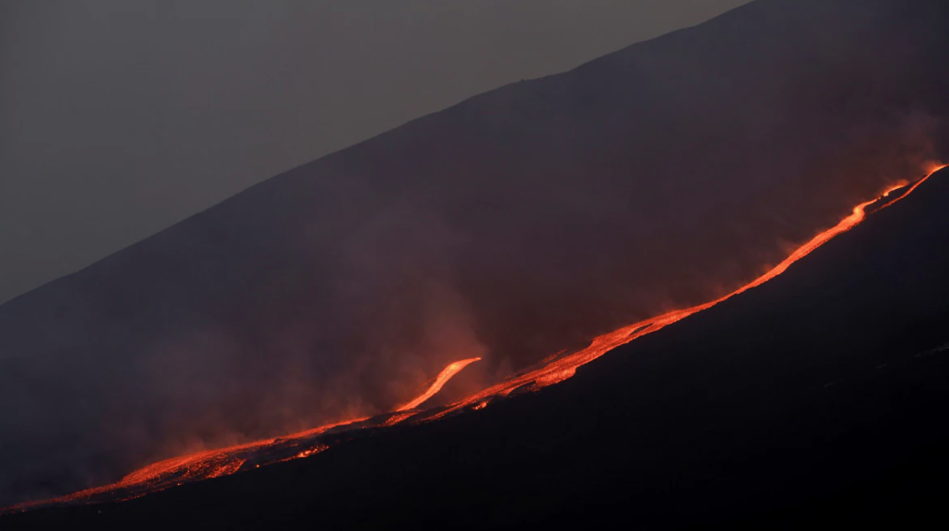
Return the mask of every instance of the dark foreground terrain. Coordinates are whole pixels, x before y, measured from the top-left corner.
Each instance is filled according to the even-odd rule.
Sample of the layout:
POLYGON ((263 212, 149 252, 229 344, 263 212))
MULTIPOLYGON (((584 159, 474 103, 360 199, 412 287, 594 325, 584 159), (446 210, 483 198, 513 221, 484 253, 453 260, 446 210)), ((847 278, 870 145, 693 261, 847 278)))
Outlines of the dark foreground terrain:
POLYGON ((946 525, 944 477, 949 470, 949 426, 944 422, 949 394, 949 173, 942 170, 901 203, 871 216, 866 222, 824 246, 773 281, 622 348, 581 369, 574 380, 430 425, 390 431, 344 443, 314 457, 172 489, 125 503, 47 509, 0 518, 0 528, 181 529, 275 529, 297 527, 485 528, 607 524, 641 529, 677 529, 693 527, 774 529, 837 525, 884 524, 906 528, 946 525))

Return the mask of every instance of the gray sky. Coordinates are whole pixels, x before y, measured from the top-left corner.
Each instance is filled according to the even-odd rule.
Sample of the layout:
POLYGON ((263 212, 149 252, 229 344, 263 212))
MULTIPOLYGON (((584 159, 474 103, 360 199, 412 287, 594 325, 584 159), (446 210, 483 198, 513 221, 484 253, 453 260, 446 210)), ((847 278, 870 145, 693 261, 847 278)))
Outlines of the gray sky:
POLYGON ((0 302, 78 269, 278 173, 506 83, 563 71, 626 45, 701 22, 749 0, 278 0, 258 1, 211 0, 153 1, 111 0, 59 1, 0 0, 0 302))

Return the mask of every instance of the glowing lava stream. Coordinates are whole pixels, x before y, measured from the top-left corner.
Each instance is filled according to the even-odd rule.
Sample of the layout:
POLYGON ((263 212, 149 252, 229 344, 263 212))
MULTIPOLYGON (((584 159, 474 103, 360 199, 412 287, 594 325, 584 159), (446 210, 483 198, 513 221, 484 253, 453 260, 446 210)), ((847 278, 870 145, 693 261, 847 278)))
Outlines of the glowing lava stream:
MULTIPOLYGON (((850 215, 798 248, 779 264, 758 278, 721 298, 699 305, 662 314, 597 337, 584 349, 564 356, 548 358, 539 368, 522 372, 448 407, 419 410, 414 410, 436 394, 457 373, 480 358, 465 359, 449 364, 423 394, 388 414, 331 424, 279 438, 265 440, 163 460, 131 473, 115 484, 91 489, 54 499, 22 504, 5 509, 0 509, 0 513, 71 502, 89 502, 130 499, 187 482, 224 476, 246 469, 316 454, 328 449, 332 444, 354 437, 360 432, 371 429, 383 429, 400 424, 416 424, 432 421, 458 411, 483 409, 493 400, 505 397, 518 390, 536 390, 568 379, 574 375, 577 368, 599 358, 607 352, 670 325, 765 283, 786 271, 789 267, 838 235, 851 229, 865 219, 867 207, 889 198, 893 191, 908 187, 908 183, 903 182, 888 189, 879 198, 856 205, 850 215)), ((876 212, 889 207, 911 194, 927 179, 948 165, 933 165, 925 176, 900 195, 882 204, 876 212)))
POLYGON ((454 362, 450 364, 438 375, 433 383, 426 392, 415 399, 399 407, 397 411, 401 412, 414 409, 416 408, 440 391, 443 386, 455 375, 470 364, 482 360, 478 357, 454 362))
MULTIPOLYGON (((890 197, 893 192, 910 185, 905 180, 890 187, 878 198, 857 205, 852 213, 833 227, 820 233, 790 254, 786 259, 757 279, 718 299, 685 309, 676 310, 635 323, 595 338, 587 348, 552 361, 537 369, 513 376, 441 411, 435 412, 424 420, 433 420, 465 408, 482 409, 495 397, 504 397, 519 389, 535 390, 561 382, 574 376, 577 368, 598 358, 611 350, 654 332, 763 284, 783 273, 793 264, 840 234, 850 230, 866 218, 865 208, 890 197)), ((906 197, 937 172, 949 166, 941 164, 931 164, 925 176, 910 187, 906 192, 883 204, 877 211, 885 209, 906 197)))

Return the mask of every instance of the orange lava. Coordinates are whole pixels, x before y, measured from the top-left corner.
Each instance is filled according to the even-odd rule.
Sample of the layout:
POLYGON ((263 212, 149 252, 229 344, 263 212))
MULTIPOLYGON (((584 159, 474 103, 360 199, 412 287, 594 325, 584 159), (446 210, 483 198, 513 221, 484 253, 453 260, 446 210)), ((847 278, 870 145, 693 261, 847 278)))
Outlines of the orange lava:
POLYGON ((356 429, 390 427, 414 416, 415 412, 408 412, 437 394, 450 379, 468 365, 482 358, 472 358, 451 363, 437 376, 433 384, 420 396, 398 409, 396 414, 379 416, 373 419, 362 418, 329 424, 277 438, 258 441, 166 459, 152 464, 130 473, 114 484, 88 489, 54 499, 25 503, 4 509, 0 508, 0 513, 21 511, 38 507, 73 502, 92 502, 106 500, 127 500, 188 482, 230 475, 242 469, 249 460, 260 461, 254 464, 255 469, 261 465, 308 457, 325 451, 330 446, 317 440, 334 429, 352 426, 356 429))
POLYGON ((850 214, 833 227, 822 232, 798 248, 771 270, 727 295, 707 303, 662 314, 597 337, 585 349, 566 355, 560 353, 544 360, 538 368, 520 373, 447 407, 415 411, 418 407, 440 391, 447 381, 467 366, 482 358, 473 358, 453 362, 446 367, 423 394, 388 414, 330 424, 282 437, 270 439, 163 460, 131 473, 115 484, 89 489, 55 499, 26 503, 4 509, 0 513, 25 510, 37 507, 74 502, 86 503, 130 499, 187 482, 229 475, 244 469, 310 456, 327 450, 336 442, 350 438, 367 429, 386 429, 402 423, 416 424, 435 420, 459 411, 484 409, 494 401, 508 396, 517 391, 534 391, 573 377, 577 368, 598 358, 613 349, 670 325, 756 287, 780 275, 792 265, 835 237, 853 228, 865 219, 867 206, 889 199, 878 208, 877 212, 891 206, 909 195, 937 171, 944 169, 948 165, 932 165, 925 176, 903 193, 890 200, 892 193, 909 186, 906 182, 894 185, 877 198, 857 205, 850 214))
POLYGON ((451 378, 470 364, 482 360, 478 357, 454 362, 448 365, 436 378, 427 391, 415 399, 399 407, 397 411, 405 411, 415 409, 440 391, 442 388, 451 378))
MULTIPOLYGON (((909 184, 904 181, 887 188, 878 198, 858 204, 850 214, 835 226, 822 232, 795 250, 786 259, 764 274, 734 291, 718 299, 699 305, 662 314, 621 328, 612 332, 596 337, 587 348, 552 361, 538 369, 519 374, 486 389, 444 410, 436 412, 425 420, 433 420, 465 408, 482 409, 490 399, 499 396, 506 396, 519 389, 535 390, 561 382, 574 376, 577 368, 599 358, 607 352, 641 337, 654 332, 763 284, 783 273, 793 264, 840 234, 850 230, 865 219, 867 207, 889 197, 893 193, 909 184)), ((906 197, 935 173, 949 166, 942 164, 932 164, 927 169, 927 174, 904 193, 882 205, 878 211, 891 206, 906 197)))
MULTIPOLYGON (((882 210, 891 206, 912 193, 913 192, 933 175, 938 172, 948 167, 949 167, 949 164, 930 163, 927 168, 927 172, 925 176, 910 187, 905 193, 881 206, 878 211, 882 210)), ((889 190, 883 197, 887 197, 893 190, 889 190)), ((899 186, 895 189, 897 189, 903 186, 899 186)))

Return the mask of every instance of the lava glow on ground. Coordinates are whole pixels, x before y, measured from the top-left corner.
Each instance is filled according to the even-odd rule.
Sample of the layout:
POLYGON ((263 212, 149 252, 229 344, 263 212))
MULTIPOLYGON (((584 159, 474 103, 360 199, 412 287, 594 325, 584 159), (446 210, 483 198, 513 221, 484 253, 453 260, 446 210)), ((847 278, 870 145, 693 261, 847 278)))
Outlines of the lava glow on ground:
POLYGON ((838 235, 849 230, 866 219, 868 207, 876 207, 872 212, 878 212, 905 198, 936 172, 948 166, 932 165, 925 176, 911 186, 906 181, 895 184, 875 199, 858 204, 850 214, 833 227, 822 232, 795 250, 783 261, 761 276, 721 298, 699 305, 662 314, 621 328, 593 339, 589 346, 579 351, 550 357, 537 367, 514 375, 463 400, 445 407, 422 409, 418 408, 440 391, 452 377, 479 358, 466 359, 451 363, 435 378, 425 392, 390 413, 327 425, 290 435, 163 460, 131 473, 114 484, 90 489, 54 499, 25 503, 5 509, 0 512, 16 512, 49 505, 126 500, 189 482, 229 475, 240 471, 298 458, 308 457, 324 451, 364 430, 389 428, 393 426, 425 423, 468 410, 479 410, 518 391, 535 391, 571 378, 579 367, 593 361, 613 349, 672 324, 758 286, 780 275, 789 267, 838 235))

